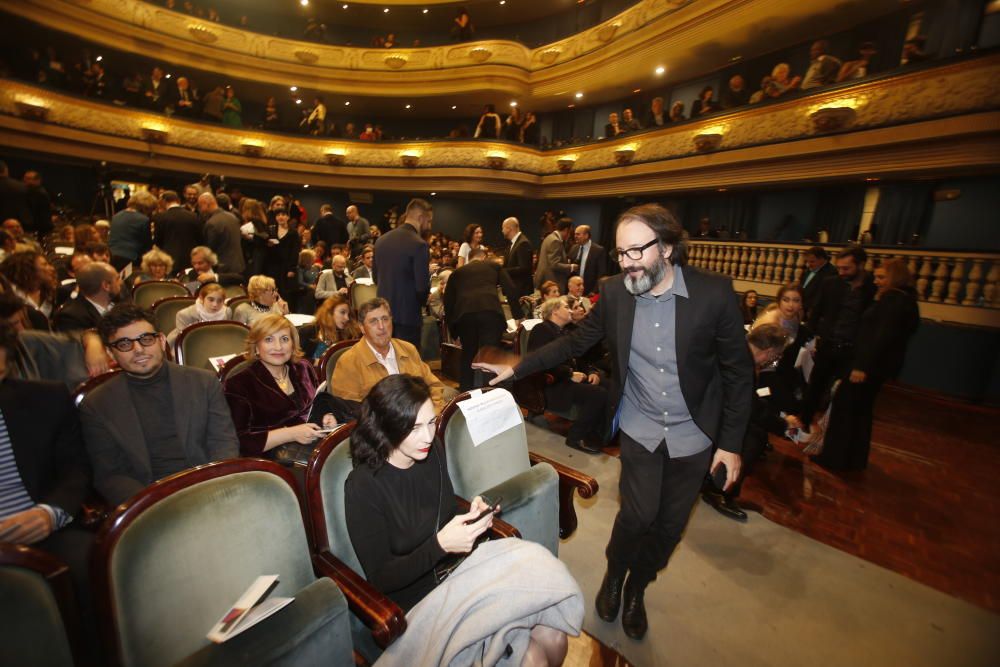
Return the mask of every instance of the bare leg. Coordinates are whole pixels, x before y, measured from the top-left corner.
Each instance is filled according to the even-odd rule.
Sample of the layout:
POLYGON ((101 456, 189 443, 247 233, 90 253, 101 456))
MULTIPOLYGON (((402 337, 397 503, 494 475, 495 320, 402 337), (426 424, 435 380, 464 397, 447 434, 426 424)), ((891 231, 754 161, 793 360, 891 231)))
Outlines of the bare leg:
POLYGON ((529 648, 522 663, 524 667, 537 664, 549 667, 557 667, 563 664, 568 650, 568 641, 565 633, 543 625, 537 625, 531 630, 529 648), (536 659, 536 650, 540 650, 542 662, 529 662, 529 655, 532 660, 536 659))

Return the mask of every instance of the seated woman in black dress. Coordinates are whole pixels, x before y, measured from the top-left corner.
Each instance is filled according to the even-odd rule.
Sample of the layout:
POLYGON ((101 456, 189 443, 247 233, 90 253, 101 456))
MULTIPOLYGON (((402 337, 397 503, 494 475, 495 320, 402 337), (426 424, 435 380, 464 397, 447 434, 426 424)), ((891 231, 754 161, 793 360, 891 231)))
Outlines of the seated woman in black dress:
MULTIPOLYGON (((555 381, 545 388, 546 405, 557 410, 568 410, 572 405, 577 407, 577 418, 570 427, 566 440, 566 445, 590 453, 601 453, 603 444, 605 406, 607 399, 607 389, 601 385, 602 375, 598 369, 583 365, 579 360, 571 359, 570 361, 545 371, 553 376, 555 381)), ((531 352, 567 333, 565 328, 572 322, 572 312, 567 297, 558 297, 545 301, 541 307, 542 322, 536 325, 529 334, 528 349, 531 352)))
POLYGON ((281 314, 266 314, 254 323, 247 337, 247 356, 254 361, 249 367, 228 377, 223 387, 240 444, 240 453, 244 456, 266 456, 279 459, 300 459, 307 453, 296 451, 295 444, 310 446, 317 442, 322 428, 331 428, 337 424, 332 396, 324 392, 316 394, 320 381, 317 369, 302 356, 297 329, 281 314))
POLYGON ((477 495, 467 513, 458 513, 442 444, 436 440, 436 414, 428 386, 421 378, 405 375, 390 375, 376 384, 361 404, 361 415, 349 441, 354 468, 345 482, 345 510, 350 539, 368 580, 407 611, 407 630, 380 658, 378 665, 471 664, 475 655, 482 664, 495 664, 510 648, 512 665, 560 665, 566 654, 566 633, 577 634, 584 613, 578 587, 564 566, 540 545, 515 539, 488 541, 475 548, 476 540, 492 525, 493 513, 478 518, 489 506, 477 495), (473 552, 440 584, 434 568, 448 557, 473 552))

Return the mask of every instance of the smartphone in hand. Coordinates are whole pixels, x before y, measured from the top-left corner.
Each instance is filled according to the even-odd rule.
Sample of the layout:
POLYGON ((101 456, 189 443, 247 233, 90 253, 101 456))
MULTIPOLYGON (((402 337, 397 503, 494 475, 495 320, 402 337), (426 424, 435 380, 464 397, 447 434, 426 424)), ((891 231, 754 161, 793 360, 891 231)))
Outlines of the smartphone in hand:
POLYGON ((500 512, 500 502, 502 501, 502 497, 498 497, 495 502, 487 498, 483 498, 483 501, 488 505, 487 509, 482 511, 479 515, 472 519, 465 522, 465 525, 476 523, 485 517, 490 514, 495 514, 500 512))

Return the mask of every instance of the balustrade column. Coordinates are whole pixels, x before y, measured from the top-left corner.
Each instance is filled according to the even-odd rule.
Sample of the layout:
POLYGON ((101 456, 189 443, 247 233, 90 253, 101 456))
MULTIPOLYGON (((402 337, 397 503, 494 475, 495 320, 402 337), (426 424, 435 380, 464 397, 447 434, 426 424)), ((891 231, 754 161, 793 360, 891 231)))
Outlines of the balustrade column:
POLYGON ((959 304, 958 296, 963 286, 965 270, 965 261, 960 258, 956 258, 953 270, 950 275, 950 280, 947 287, 947 296, 944 301, 946 304, 959 304))
POLYGON ((737 271, 737 277, 742 280, 746 275, 749 256, 749 250, 744 246, 739 246, 737 249, 738 258, 737 271))
POLYGON ((961 303, 967 306, 977 305, 977 301, 981 288, 981 282, 983 278, 983 268, 984 260, 975 258, 972 262, 972 266, 968 274, 967 281, 964 292, 965 296, 961 303))
POLYGON ((753 278, 758 281, 762 279, 764 274, 766 250, 763 248, 755 248, 754 253, 754 263, 753 278))
POLYGON ((949 274, 947 258, 941 257, 938 262, 937 268, 934 274, 934 279, 931 286, 931 294, 928 300, 932 302, 942 302, 943 300, 949 274))
POLYGON ((776 256, 775 267, 773 277, 774 282, 781 283, 784 281, 784 277, 785 265, 787 257, 787 250, 783 248, 777 249, 776 256))
POLYGON ((922 260, 916 283, 917 296, 918 300, 928 300, 928 288, 932 272, 932 266, 933 258, 925 255, 922 260))
POLYGON ((728 276, 733 276, 733 250, 731 245, 724 246, 723 259, 723 273, 728 276))
POLYGON ((985 282, 983 290, 983 295, 984 305, 995 308, 1000 306, 1000 292, 997 288, 1000 277, 1000 261, 993 261, 992 265, 985 282))
POLYGON ((775 257, 775 252, 773 248, 767 248, 765 259, 763 280, 766 282, 771 282, 773 274, 775 257))

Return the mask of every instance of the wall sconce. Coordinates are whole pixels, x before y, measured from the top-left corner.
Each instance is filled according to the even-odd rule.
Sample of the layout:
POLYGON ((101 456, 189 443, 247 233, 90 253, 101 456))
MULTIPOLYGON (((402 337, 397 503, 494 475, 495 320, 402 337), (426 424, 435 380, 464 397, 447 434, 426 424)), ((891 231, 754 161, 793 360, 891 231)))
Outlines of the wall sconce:
POLYGON ((810 114, 810 118, 812 122, 814 130, 819 133, 839 131, 850 127, 854 122, 856 118, 856 113, 853 107, 847 106, 837 106, 835 107, 825 107, 818 109, 810 114))
POLYGON ((243 142, 240 147, 243 154, 248 157, 258 158, 262 156, 264 148, 264 145, 257 143, 243 142))
POLYGON ((553 63, 558 57, 561 53, 561 50, 557 48, 550 48, 541 52, 540 57, 543 63, 547 65, 553 63))
POLYGON ((709 152, 717 149, 721 143, 722 137, 722 133, 702 133, 694 136, 694 144, 697 152, 709 152))
POLYGON ((141 135, 143 139, 149 143, 165 144, 168 137, 168 132, 163 129, 151 127, 143 127, 141 130, 141 135))
POLYGON ((632 145, 627 145, 619 148, 614 151, 615 161, 617 165, 625 165, 629 164, 633 161, 636 150, 636 147, 632 145))
POLYGON ((392 55, 388 56, 384 59, 384 63, 391 69, 399 69, 403 67, 407 62, 407 58, 401 55, 397 54, 392 55))
POLYGON ((41 104, 27 101, 16 101, 15 104, 17 110, 17 114, 22 118, 41 121, 45 121, 49 112, 49 108, 41 104))
POLYGON ((199 41, 210 44, 216 42, 218 39, 218 35, 207 27, 200 24, 188 25, 188 31, 199 41))
POLYGON ((420 157, 420 153, 410 152, 405 152, 400 154, 401 161, 404 167, 409 168, 414 168, 418 165, 420 157))
POLYGON ((490 49, 483 47, 476 47, 469 51, 469 57, 474 61, 478 63, 484 62, 492 56, 492 52, 490 49))
POLYGON ((504 169, 508 162, 508 156, 502 153, 487 153, 486 159, 488 167, 495 169, 504 169))
POLYGON ((558 159, 557 162, 559 171, 563 173, 567 173, 573 169, 576 160, 576 156, 565 156, 558 159))
POLYGON ((345 158, 347 152, 342 149, 336 149, 325 153, 326 160, 330 165, 337 166, 343 165, 345 158))

